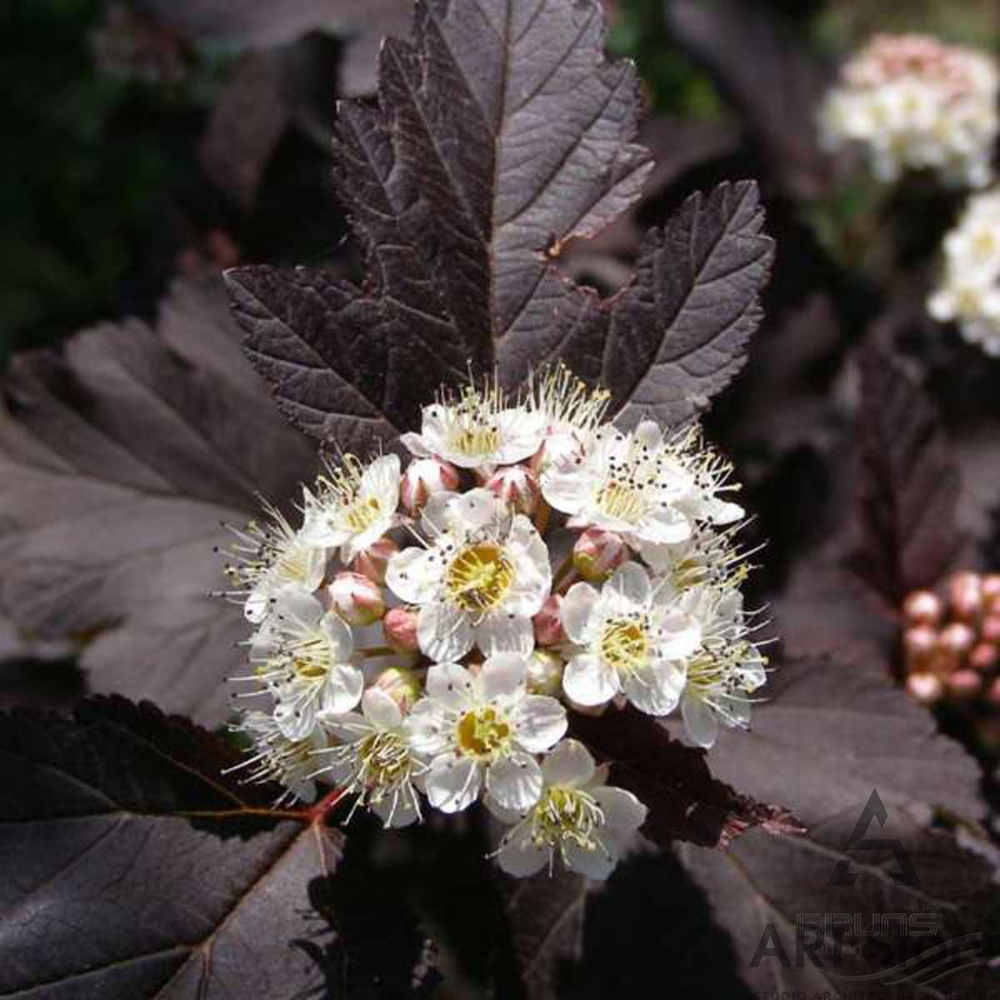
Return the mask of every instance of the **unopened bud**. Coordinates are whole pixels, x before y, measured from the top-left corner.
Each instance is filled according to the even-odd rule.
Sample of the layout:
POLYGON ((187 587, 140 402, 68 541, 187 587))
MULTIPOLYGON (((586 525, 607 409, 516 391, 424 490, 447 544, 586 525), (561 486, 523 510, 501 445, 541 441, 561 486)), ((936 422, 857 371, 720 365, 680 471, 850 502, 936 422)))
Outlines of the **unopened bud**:
POLYGON ((979 694, 983 686, 983 677, 973 669, 964 668, 955 671, 948 677, 945 683, 949 694, 957 700, 968 700, 979 694))
POLYGON ((939 649, 955 656, 959 659, 963 658, 971 649, 976 640, 976 631, 970 626, 962 622, 953 622, 942 629, 938 636, 937 644, 939 649))
POLYGON ((444 491, 453 491, 459 486, 460 478, 458 471, 453 465, 435 458, 419 458, 410 462, 402 478, 400 486, 400 499, 405 510, 412 515, 419 514, 431 496, 444 491))
POLYGON ((936 674, 926 671, 918 671, 907 676, 906 683, 907 691, 915 700, 924 705, 929 705, 938 701, 943 693, 943 684, 936 674))
POLYGON ((917 625, 909 628, 903 633, 903 642, 907 663, 911 668, 923 665, 930 659, 936 648, 938 635, 935 629, 928 625, 917 625))
POLYGON ((567 641, 561 618, 561 607, 563 599, 560 595, 553 595, 548 596, 540 611, 533 618, 534 633, 536 641, 540 646, 555 646, 567 641))
POLYGON ((577 463, 583 457, 584 448, 582 443, 573 432, 559 431, 548 435, 529 463, 532 470, 537 477, 551 470, 562 470, 577 463))
POLYGON ((407 713, 421 696, 421 684, 413 672, 408 670, 396 667, 390 667, 383 671, 376 680, 374 685, 392 698, 403 713, 407 713))
POLYGON ((997 610, 985 618, 980 627, 980 637, 984 642, 993 643, 1000 643, 1000 607, 997 610))
POLYGON ((961 572, 955 574, 949 582, 949 596, 952 612, 955 617, 964 621, 971 621, 976 619, 982 609, 982 579, 978 574, 970 572, 961 572))
POLYGON ((382 618, 386 609, 381 588, 367 577, 355 572, 343 571, 336 575, 327 588, 332 608, 348 625, 365 626, 370 625, 382 618))
POLYGON ((556 654, 550 650, 536 649, 531 656, 528 663, 527 680, 527 688, 530 693, 540 695, 557 696, 561 689, 564 666, 564 661, 556 654))
POLYGON ((1000 612, 1000 574, 994 573, 985 575, 982 579, 982 596, 989 609, 995 608, 1000 612))
POLYGON ((973 647, 968 657, 968 662, 971 667, 981 672, 990 672, 1000 660, 1000 649, 993 643, 981 642, 973 647))
POLYGON ((909 593, 904 603, 904 613, 908 621, 913 624, 937 625, 940 620, 942 612, 942 602, 933 592, 925 590, 920 590, 909 593))
POLYGON ((396 652, 416 652, 419 647, 417 635, 417 612, 411 609, 397 607, 387 611, 383 619, 383 631, 387 642, 396 652))
POLYGON ((538 480, 526 465, 516 465, 498 469, 485 485, 502 503, 515 512, 531 516, 537 508, 539 493, 538 480))
POLYGON ((373 582, 380 586, 385 584, 387 565, 392 555, 399 551, 399 547, 391 538, 383 537, 358 554, 351 563, 350 569, 366 577, 373 582))
POLYGON ((573 550, 573 565, 580 577, 591 583, 600 583, 607 579, 617 567, 623 564, 629 558, 629 549, 621 536, 615 533, 595 528, 588 528, 578 537, 573 550))

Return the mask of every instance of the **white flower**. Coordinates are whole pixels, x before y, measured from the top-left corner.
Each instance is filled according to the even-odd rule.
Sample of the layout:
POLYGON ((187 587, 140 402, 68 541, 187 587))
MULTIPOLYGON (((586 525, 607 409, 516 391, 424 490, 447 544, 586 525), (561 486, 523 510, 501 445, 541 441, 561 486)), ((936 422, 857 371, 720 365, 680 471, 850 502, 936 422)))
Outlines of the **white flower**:
POLYGON ((233 559, 224 569, 236 589, 227 596, 243 600, 245 617, 253 624, 258 624, 266 618, 275 598, 282 590, 291 587, 311 592, 316 590, 324 579, 327 560, 326 550, 308 542, 292 528, 282 513, 270 504, 265 503, 266 522, 250 521, 245 531, 231 529, 237 540, 228 553, 233 559))
POLYGON ((544 437, 541 447, 532 459, 532 470, 537 474, 549 468, 562 468, 584 453, 594 433, 603 421, 610 402, 611 394, 605 389, 592 390, 561 363, 543 376, 532 376, 529 398, 531 408, 540 414, 544 422, 544 437))
POLYGON ((720 494, 733 488, 726 485, 731 467, 702 445, 698 431, 690 431, 677 439, 665 440, 656 423, 646 421, 630 434, 606 425, 597 432, 585 456, 571 465, 547 470, 542 477, 542 494, 552 507, 571 515, 570 526, 593 526, 622 534, 633 545, 675 543, 689 538, 698 520, 721 525, 741 519, 743 509, 720 498, 720 494))
POLYGON ((511 516, 487 489, 474 489, 462 495, 438 494, 428 503, 423 524, 432 537, 426 549, 415 545, 392 556, 387 571, 387 584, 401 600, 418 607, 418 639, 421 650, 434 661, 458 660, 476 645, 487 655, 502 651, 530 652, 533 647, 532 616, 540 610, 551 588, 551 571, 547 549, 531 522, 522 515, 511 516))
POLYGON ((937 321, 957 321, 962 338, 970 343, 977 344, 990 356, 1000 356, 1000 189, 993 189, 988 192, 971 197, 957 225, 944 239, 944 267, 940 285, 928 299, 927 306, 929 314, 937 321))
POLYGON ((254 669, 250 679, 265 684, 276 700, 275 719, 287 737, 300 740, 314 729, 318 711, 349 712, 360 700, 364 684, 363 674, 352 664, 353 640, 351 630, 335 613, 327 612, 315 596, 288 588, 277 598, 273 611, 252 641, 250 659, 254 669))
POLYGON ((766 660, 747 637, 750 630, 746 624, 741 593, 737 590, 706 586, 693 588, 680 596, 679 605, 700 622, 702 635, 701 644, 685 661, 686 681, 681 702, 681 710, 687 732, 694 743, 710 748, 717 740, 720 723, 729 728, 747 728, 750 717, 751 695, 766 682, 766 660))
POLYGON ((316 797, 316 785, 313 779, 316 768, 316 753, 327 746, 326 734, 319 726, 303 739, 290 739, 272 714, 260 711, 251 711, 244 714, 239 724, 232 729, 248 736, 253 744, 251 755, 231 770, 251 768, 248 780, 257 783, 276 781, 285 787, 287 793, 278 799, 277 805, 288 798, 310 801, 316 797))
POLYGON ((582 744, 570 739, 560 743, 542 762, 543 790, 537 803, 502 839, 497 855, 499 866, 511 875, 525 878, 548 866, 550 873, 556 853, 565 867, 593 879, 605 879, 614 868, 627 842, 645 822, 647 809, 631 792, 606 785, 606 768, 596 769, 592 757, 582 744))
POLYGON ((386 827, 403 827, 421 818, 420 802, 417 790, 427 765, 413 750, 406 722, 395 700, 377 687, 366 690, 361 701, 362 711, 343 714, 324 712, 321 717, 324 727, 342 742, 322 754, 332 762, 317 772, 343 789, 344 794, 357 796, 352 812, 360 805, 367 805, 382 819, 386 827))
POLYGON ((515 654, 498 654, 486 660, 477 675, 454 663, 433 665, 428 671, 425 697, 414 706, 408 720, 415 750, 432 758, 425 783, 429 803, 447 813, 463 810, 475 801, 485 786, 487 805, 503 809, 525 811, 537 801, 542 787, 542 772, 532 755, 549 749, 565 734, 567 722, 564 708, 552 697, 528 694, 526 684, 528 671, 526 658, 515 654))
POLYGON ((525 405, 512 405, 503 392, 494 384, 485 381, 482 388, 466 387, 457 399, 445 395, 436 403, 422 409, 421 433, 406 433, 400 438, 413 455, 419 458, 436 457, 462 468, 472 469, 490 466, 514 464, 534 454, 541 443, 544 426, 542 416, 525 405))
POLYGON ((967 49, 943 44, 932 37, 915 35, 878 35, 843 67, 840 84, 829 92, 819 112, 821 141, 831 152, 852 141, 866 145, 876 178, 885 182, 895 181, 905 170, 929 169, 937 172, 945 182, 976 187, 989 183, 992 151, 1000 126, 996 107, 1000 81, 995 63, 989 56, 967 49))
POLYGON ((754 553, 740 550, 732 538, 742 525, 734 525, 721 532, 700 524, 688 540, 672 544, 645 544, 642 549, 643 558, 657 577, 667 577, 675 591, 679 593, 692 587, 707 584, 729 587, 739 587, 750 573, 746 559, 754 553))
POLYGON ((658 716, 666 715, 676 707, 685 683, 684 659, 699 647, 702 638, 699 623, 692 615, 678 608, 675 590, 665 582, 655 587, 644 568, 633 562, 620 567, 599 592, 587 583, 579 583, 570 588, 561 607, 563 626, 568 637, 580 650, 569 657, 563 677, 565 695, 581 706, 602 705, 621 693, 641 711, 658 716))
POLYGON ((353 455, 345 455, 340 467, 327 466, 326 472, 317 479, 315 492, 305 491, 303 541, 314 545, 340 549, 340 560, 346 564, 388 532, 397 522, 400 487, 400 460, 396 454, 381 456, 365 468, 353 455))

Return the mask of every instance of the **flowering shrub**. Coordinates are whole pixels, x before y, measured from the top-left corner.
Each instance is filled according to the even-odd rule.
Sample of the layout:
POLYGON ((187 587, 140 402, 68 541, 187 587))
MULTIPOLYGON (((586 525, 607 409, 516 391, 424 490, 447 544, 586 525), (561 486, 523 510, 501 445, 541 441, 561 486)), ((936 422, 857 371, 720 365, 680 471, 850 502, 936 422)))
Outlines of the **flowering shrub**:
POLYGON ((713 746, 721 726, 746 727, 754 694, 765 683, 764 658, 753 641, 740 590, 747 569, 732 535, 744 513, 732 497, 731 468, 691 430, 668 436, 651 420, 624 432, 605 419, 610 397, 561 369, 536 377, 529 392, 510 397, 489 379, 423 407, 420 430, 400 438, 412 455, 405 469, 395 453, 364 462, 349 454, 329 463, 315 485, 303 488, 300 528, 292 528, 276 510, 239 533, 227 570, 252 632, 245 697, 265 696, 271 707, 247 711, 238 727, 254 744, 247 764, 255 781, 278 780, 291 796, 314 797, 316 781, 342 787, 393 827, 420 820, 426 805, 452 814, 479 800, 512 828, 496 855, 501 868, 523 876, 560 858, 566 866, 601 879, 609 874, 628 834, 642 825, 647 809, 630 791, 609 786, 584 746, 569 738, 566 707, 598 713, 630 703, 645 714, 665 717, 680 706, 689 736, 697 745, 713 746))
POLYGON ((907 170, 932 170, 945 180, 961 186, 982 187, 990 181, 993 149, 1000 127, 997 106, 1000 78, 993 60, 972 50, 947 45, 932 37, 919 35, 877 35, 843 67, 839 81, 826 98, 819 113, 823 143, 832 151, 847 143, 861 143, 867 150, 875 176, 884 181, 894 181, 907 170))

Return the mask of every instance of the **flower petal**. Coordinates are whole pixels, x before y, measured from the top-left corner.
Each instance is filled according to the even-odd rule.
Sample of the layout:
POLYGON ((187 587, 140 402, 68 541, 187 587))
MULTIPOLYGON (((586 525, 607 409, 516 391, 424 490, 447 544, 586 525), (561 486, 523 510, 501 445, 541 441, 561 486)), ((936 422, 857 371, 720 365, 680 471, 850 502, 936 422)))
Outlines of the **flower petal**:
POLYGON ((430 558, 430 552, 418 546, 412 546, 397 553, 393 554, 388 563, 386 574, 387 585, 401 600, 411 603, 422 604, 432 598, 440 578, 440 563, 430 558))
POLYGON ((542 791, 543 781, 540 767, 529 754, 515 752, 508 756, 497 760, 486 769, 485 784, 488 795, 500 808, 525 812, 537 803, 542 791))
POLYGON ((534 647, 534 631, 531 617, 507 613, 498 613, 485 617, 474 630, 475 641, 485 655, 490 656, 506 653, 513 653, 525 656, 531 653, 534 647))
POLYGON ((702 638, 702 630, 699 621, 693 616, 681 611, 672 609, 666 612, 658 623, 654 652, 657 658, 679 660, 689 656, 701 646, 702 638))
POLYGON ((575 787, 584 785, 595 774, 595 763, 590 753, 583 744, 574 739, 566 739, 559 743, 544 759, 541 766, 546 786, 561 785, 575 787))
POLYGON ((591 707, 604 704, 611 700, 620 690, 618 674, 614 669, 603 662, 599 657, 589 654, 582 654, 571 659, 566 666, 563 677, 563 688, 567 696, 579 705, 591 707))
POLYGON ((627 600, 630 604, 645 605, 650 602, 652 594, 652 586, 647 572, 642 566, 635 562, 627 562, 616 570, 614 574, 605 586, 607 590, 627 600))
POLYGON ((365 717, 374 727, 384 730, 391 730, 396 729, 402 724, 402 714, 396 702, 385 692, 378 688, 369 688, 362 697, 362 711, 365 717))
POLYGON ((560 615, 564 630, 571 641, 580 644, 587 644, 589 632, 588 626, 599 597, 598 590, 586 583, 576 583, 570 588, 561 605, 560 615))
POLYGON ((431 603, 422 606, 418 615, 417 628, 418 643, 422 652, 433 660, 439 662, 458 660, 472 649, 475 639, 474 629, 468 617, 462 610, 451 604, 431 603))
POLYGON ((611 850, 610 845, 598 845, 590 850, 569 840, 564 845, 564 853, 568 868, 583 875, 588 878, 596 880, 603 880, 607 878, 616 865, 618 858, 616 853, 611 850))
POLYGON ((528 664, 525 657, 516 653, 499 653, 490 657, 484 662, 479 677, 481 696, 486 701, 492 701, 496 699, 515 699, 524 693, 526 683, 528 664))
POLYGON ((592 790, 591 794, 603 812, 607 829, 618 835, 623 837, 636 831, 642 826, 648 814, 648 809, 632 792, 616 787, 603 786, 592 790))
POLYGON ((322 709, 337 714, 347 712, 354 708, 361 699, 364 686, 364 676, 359 670, 346 664, 337 664, 330 668, 324 681, 321 698, 322 709))
POLYGON ((478 798, 482 775, 480 762, 468 757, 455 757, 451 755, 441 755, 434 760, 427 775, 425 787, 428 799, 433 807, 447 813, 454 813, 465 809, 478 798))
POLYGON ((523 830, 519 827, 506 836, 497 854, 497 862, 502 870, 515 877, 526 877, 534 874, 542 869, 548 864, 550 853, 548 847, 535 844, 530 835, 527 825, 523 830))
POLYGON ((689 695, 683 698, 681 705, 682 714, 688 736, 695 744, 707 748, 713 746, 717 739, 719 730, 718 720, 714 711, 700 698, 689 695))
POLYGON ((370 803, 371 809, 382 819, 385 828, 400 828, 410 825, 420 818, 420 813, 412 796, 402 789, 396 789, 393 793, 385 795, 370 803))
POLYGON ((564 707, 554 698, 542 695, 527 695, 518 703, 511 716, 517 742, 530 753, 541 753, 553 747, 565 733, 567 728, 567 719, 564 707))
POLYGON ((430 666, 426 679, 426 690, 428 697, 446 709, 458 711, 466 707, 476 698, 477 686, 473 677, 466 668, 454 663, 442 663, 430 666))
POLYGON ((442 708, 438 702, 429 697, 424 697, 415 704, 404 721, 404 727, 411 746, 416 753, 431 756, 443 753, 450 745, 453 735, 445 721, 442 708))
POLYGON ((349 626, 336 614, 331 612, 324 614, 320 622, 320 629, 328 644, 331 658, 340 661, 345 661, 350 658, 353 648, 353 636, 349 626))

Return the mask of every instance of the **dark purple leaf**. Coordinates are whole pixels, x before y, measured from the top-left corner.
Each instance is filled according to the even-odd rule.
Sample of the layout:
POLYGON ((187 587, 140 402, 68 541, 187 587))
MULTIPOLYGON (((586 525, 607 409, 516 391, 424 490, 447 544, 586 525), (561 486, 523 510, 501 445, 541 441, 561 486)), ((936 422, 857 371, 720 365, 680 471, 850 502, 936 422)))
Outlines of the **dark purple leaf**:
POLYGON ((379 105, 344 104, 336 141, 338 186, 372 270, 363 291, 332 280, 321 272, 243 268, 228 274, 235 312, 247 333, 247 348, 258 370, 275 385, 281 406, 298 425, 321 437, 343 437, 359 416, 386 439, 414 424, 439 385, 456 383, 493 367, 495 337, 530 343, 538 360, 566 308, 590 308, 591 296, 570 286, 558 272, 552 259, 564 241, 597 232, 636 201, 651 165, 645 150, 631 143, 638 121, 637 81, 630 64, 608 62, 602 54, 602 14, 597 4, 543 0, 526 6, 491 0, 457 4, 431 0, 417 6, 413 43, 389 39, 381 51, 379 105))
POLYGON ((724 848, 751 827, 761 825, 773 833, 798 833, 802 828, 787 809, 738 794, 728 785, 714 777, 708 766, 705 751, 687 746, 670 736, 662 724, 653 718, 630 709, 620 712, 607 712, 596 718, 576 714, 572 716, 571 733, 587 745, 599 759, 611 763, 611 782, 632 791, 649 807, 649 815, 641 832, 659 846, 668 846, 676 840, 689 841, 699 845, 724 848))
POLYGON ((327 809, 270 809, 281 788, 243 784, 223 772, 241 760, 240 754, 210 734, 177 717, 166 717, 152 706, 112 698, 80 703, 73 720, 26 711, 0 717, 0 756, 5 777, 0 797, 0 897, 5 931, 0 937, 0 991, 6 995, 54 998, 152 997, 165 998, 259 996, 271 998, 408 996, 426 949, 424 940, 393 917, 383 927, 378 969, 367 963, 367 982, 357 972, 355 926, 363 914, 332 876, 342 866, 343 836, 326 825, 327 809))
POLYGON ((929 400, 894 360, 871 349, 860 356, 862 399, 858 425, 859 491, 857 516, 858 544, 851 560, 852 567, 891 607, 898 607, 908 590, 937 584, 961 545, 955 516, 960 491, 957 470, 942 428, 929 400))
POLYGON ((758 134, 769 156, 774 175, 799 196, 809 198, 821 195, 829 183, 831 160, 819 150, 817 139, 816 111, 829 75, 803 40, 795 39, 764 5, 731 0, 663 0, 667 28, 677 41, 710 72, 725 95, 746 116, 750 128, 758 134))
POLYGON ((92 689, 155 697, 165 707, 216 722, 225 716, 226 694, 221 678, 233 668, 233 643, 245 635, 239 610, 207 595, 223 583, 220 559, 212 549, 230 538, 219 522, 242 524, 258 506, 257 492, 282 503, 311 471, 315 460, 308 446, 261 397, 261 388, 239 350, 237 333, 214 286, 180 285, 165 305, 156 331, 136 321, 84 331, 66 343, 63 354, 41 353, 16 358, 3 390, 7 410, 0 415, 0 604, 22 630, 50 638, 74 636, 88 640, 81 657, 92 689))
POLYGON ((566 294, 546 329, 510 334, 500 345, 501 370, 509 383, 525 378, 532 367, 562 359, 585 379, 607 385, 624 424, 635 423, 645 415, 670 426, 682 423, 705 411, 712 396, 726 386, 746 361, 745 345, 761 319, 758 295, 767 277, 774 245, 762 232, 763 218, 755 183, 720 184, 706 199, 695 193, 662 229, 648 231, 640 248, 634 280, 622 292, 602 303, 593 293, 566 294))

